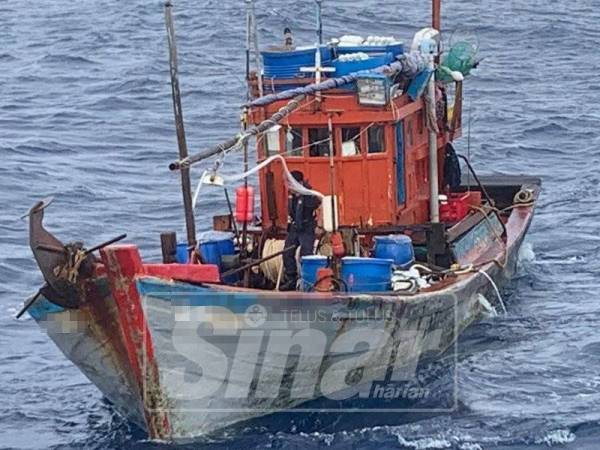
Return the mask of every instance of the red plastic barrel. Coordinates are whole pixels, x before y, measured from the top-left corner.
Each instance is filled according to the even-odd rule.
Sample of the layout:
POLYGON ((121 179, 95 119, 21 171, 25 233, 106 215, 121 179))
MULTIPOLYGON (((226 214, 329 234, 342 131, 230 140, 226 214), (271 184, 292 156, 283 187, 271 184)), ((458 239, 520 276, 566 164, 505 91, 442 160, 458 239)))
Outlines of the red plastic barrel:
POLYGON ((254 196, 255 194, 253 186, 241 186, 236 189, 236 204, 235 213, 236 221, 240 223, 248 223, 253 221, 254 217, 254 204, 255 200, 254 196))

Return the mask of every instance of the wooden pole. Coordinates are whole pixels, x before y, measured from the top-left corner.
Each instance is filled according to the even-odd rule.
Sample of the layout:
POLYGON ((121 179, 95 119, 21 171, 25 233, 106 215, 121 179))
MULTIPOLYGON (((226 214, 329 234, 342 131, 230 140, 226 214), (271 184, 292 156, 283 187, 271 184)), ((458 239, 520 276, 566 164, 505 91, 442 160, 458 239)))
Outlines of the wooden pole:
MULTIPOLYGON (((166 25, 169 50, 169 59, 173 104, 179 153, 180 160, 188 157, 188 150, 186 140, 178 76, 177 54, 174 25, 172 13, 172 4, 170 0, 165 3, 165 21, 166 25)), ((196 249, 196 235, 191 188, 190 173, 189 167, 183 167, 181 170, 181 181, 188 243, 190 249, 196 249)))
POLYGON ((432 26, 435 30, 441 31, 441 0, 432 0, 432 26))

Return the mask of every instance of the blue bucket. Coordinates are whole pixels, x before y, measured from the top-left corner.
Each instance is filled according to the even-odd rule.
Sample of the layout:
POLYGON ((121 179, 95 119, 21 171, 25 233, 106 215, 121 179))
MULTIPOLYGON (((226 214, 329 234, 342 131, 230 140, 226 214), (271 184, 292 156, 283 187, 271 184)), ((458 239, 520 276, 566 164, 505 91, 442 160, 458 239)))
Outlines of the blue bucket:
POLYGON ((189 262, 189 258, 188 243, 178 243, 176 249, 176 254, 175 258, 177 263, 182 264, 186 264, 189 262))
POLYGON ((383 292, 391 290, 391 280, 393 260, 389 259, 366 258, 354 257, 346 257, 342 259, 341 277, 345 282, 349 292, 383 292))
POLYGON ((317 281, 317 274, 320 269, 327 267, 328 260, 327 256, 313 255, 301 257, 301 287, 303 291, 310 291, 317 281))
POLYGON ((387 236, 379 236, 375 237, 375 245, 374 254, 375 258, 388 259, 392 259, 394 265, 404 269, 408 268, 415 260, 413 244, 411 238, 405 235, 389 235, 387 236))

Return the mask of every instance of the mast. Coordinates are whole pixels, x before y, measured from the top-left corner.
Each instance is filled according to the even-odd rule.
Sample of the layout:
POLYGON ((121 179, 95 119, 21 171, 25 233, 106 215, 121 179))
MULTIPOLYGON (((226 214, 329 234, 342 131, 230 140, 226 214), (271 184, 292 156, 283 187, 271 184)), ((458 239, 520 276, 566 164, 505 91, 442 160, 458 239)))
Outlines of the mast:
MULTIPOLYGON (((430 194, 430 221, 433 223, 439 223, 440 218, 439 213, 439 189, 438 166, 437 129, 429 129, 429 172, 430 194)), ((429 56, 428 66, 432 73, 427 88, 427 94, 434 109, 435 107, 435 66, 438 59, 439 49, 436 49, 435 53, 429 56)), ((432 28, 440 33, 441 23, 441 0, 432 0, 432 28)))
POLYGON ((250 54, 252 26, 251 0, 246 0, 246 46, 245 51, 246 65, 245 69, 247 88, 247 99, 250 100, 250 88, 249 84, 250 80, 250 54))
POLYGON ((441 31, 441 0, 432 0, 432 28, 437 29, 435 30, 441 31))
POLYGON ((262 97, 264 92, 262 74, 262 68, 258 37, 258 30, 256 18, 256 13, 254 0, 246 0, 247 6, 247 51, 246 55, 247 61, 247 77, 249 80, 250 60, 250 47, 253 46, 253 50, 255 62, 259 93, 259 97, 262 97))
MULTIPOLYGON (((439 190, 438 167, 438 162, 437 131, 432 126, 429 131, 429 135, 428 139, 429 143, 429 172, 430 194, 430 221, 433 223, 439 223, 439 190)), ((429 100, 433 108, 433 114, 435 114, 435 56, 430 55, 429 68, 432 72, 427 87, 429 100)))
MULTIPOLYGON (((175 32, 172 13, 172 4, 170 0, 165 1, 165 20, 167 32, 167 37, 169 49, 169 59, 173 104, 177 136, 179 155, 180 159, 184 159, 188 157, 188 151, 185 133, 180 91, 178 77, 177 52, 176 47, 175 32)), ((188 245, 190 249, 196 249, 196 235, 191 188, 190 173, 190 167, 183 167, 181 170, 181 180, 188 245)))
POLYGON ((321 45, 323 44, 323 34, 322 13, 322 4, 323 0, 316 0, 317 7, 316 16, 317 28, 317 32, 318 44, 321 45))

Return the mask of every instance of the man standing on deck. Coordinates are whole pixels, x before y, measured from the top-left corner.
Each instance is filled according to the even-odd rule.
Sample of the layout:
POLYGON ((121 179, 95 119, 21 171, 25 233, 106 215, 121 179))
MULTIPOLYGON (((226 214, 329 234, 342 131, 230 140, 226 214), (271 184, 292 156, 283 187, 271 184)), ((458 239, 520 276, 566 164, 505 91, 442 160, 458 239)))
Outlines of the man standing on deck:
MULTIPOLYGON (((281 288, 282 291, 286 291, 295 290, 298 277, 298 271, 296 257, 296 250, 300 246, 300 257, 314 254, 315 235, 315 231, 317 223, 316 216, 316 211, 320 205, 320 198, 310 195, 302 195, 290 192, 288 204, 288 232, 284 248, 294 247, 283 255, 283 261, 285 273, 285 281, 281 288)), ((297 182, 301 184, 308 189, 312 188, 306 180, 305 182, 303 173, 299 171, 292 171, 291 174, 297 182)))

